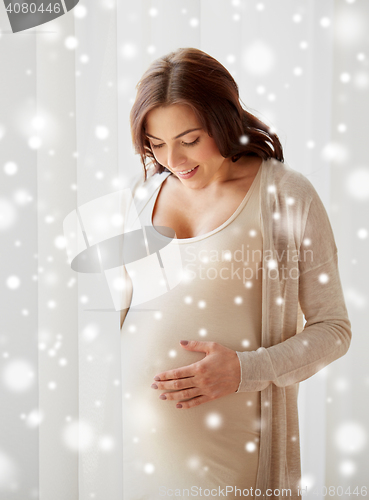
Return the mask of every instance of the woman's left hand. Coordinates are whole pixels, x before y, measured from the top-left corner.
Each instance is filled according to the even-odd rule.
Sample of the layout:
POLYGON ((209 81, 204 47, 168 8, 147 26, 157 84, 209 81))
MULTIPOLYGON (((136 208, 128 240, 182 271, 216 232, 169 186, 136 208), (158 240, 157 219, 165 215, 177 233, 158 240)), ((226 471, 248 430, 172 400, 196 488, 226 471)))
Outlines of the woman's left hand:
POLYGON ((188 341, 187 345, 183 345, 181 340, 180 345, 187 350, 205 352, 206 356, 201 360, 190 365, 160 373, 154 377, 155 382, 151 387, 155 389, 154 384, 160 390, 174 390, 177 392, 163 392, 167 400, 178 400, 192 398, 192 399, 177 404, 177 408, 190 408, 235 392, 237 391, 240 382, 241 372, 239 360, 235 351, 215 342, 203 341, 188 341))

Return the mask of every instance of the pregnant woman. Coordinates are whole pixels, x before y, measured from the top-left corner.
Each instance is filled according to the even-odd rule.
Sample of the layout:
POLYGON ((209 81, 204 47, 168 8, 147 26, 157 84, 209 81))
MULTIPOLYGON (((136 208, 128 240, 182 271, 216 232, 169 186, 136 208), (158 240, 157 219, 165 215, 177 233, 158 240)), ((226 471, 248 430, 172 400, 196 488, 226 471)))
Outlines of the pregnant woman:
POLYGON ((156 500, 162 497, 189 498, 196 496, 234 499, 242 497, 300 498, 301 476, 297 400, 299 383, 346 353, 351 342, 351 329, 338 272, 337 249, 328 216, 318 195, 308 179, 284 163, 282 148, 277 136, 263 123, 241 107, 237 85, 231 75, 218 61, 198 49, 185 47, 153 62, 137 86, 138 91, 131 113, 131 127, 133 144, 143 163, 144 171, 131 186, 142 226, 151 227, 164 247, 179 249, 182 265, 182 278, 178 284, 154 299, 121 312, 123 429, 123 472, 124 500, 156 500), (164 228, 171 228, 176 234, 172 240, 164 228))

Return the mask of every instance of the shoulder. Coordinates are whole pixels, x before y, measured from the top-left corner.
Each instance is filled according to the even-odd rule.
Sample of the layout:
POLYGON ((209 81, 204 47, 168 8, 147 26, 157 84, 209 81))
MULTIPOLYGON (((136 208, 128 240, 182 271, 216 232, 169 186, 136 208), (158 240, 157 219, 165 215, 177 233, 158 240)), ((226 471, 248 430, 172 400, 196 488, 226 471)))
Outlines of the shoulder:
POLYGON ((148 169, 146 173, 146 181, 144 175, 144 171, 136 172, 127 179, 125 180, 124 185, 125 188, 130 188, 133 194, 139 187, 144 187, 146 188, 153 185, 157 184, 161 179, 166 177, 167 173, 165 171, 161 174, 153 172, 152 169, 148 169))
POLYGON ((305 202, 310 203, 314 198, 319 197, 315 188, 309 179, 304 175, 291 167, 288 163, 277 160, 273 158, 269 158, 264 164, 265 175, 263 180, 266 188, 269 192, 275 192, 278 197, 288 196, 292 197, 300 202, 306 201, 305 202))
POLYGON ((136 205, 139 206, 144 205, 150 198, 163 181, 171 174, 169 172, 155 173, 148 171, 146 181, 144 178, 144 171, 139 172, 130 177, 126 183, 126 187, 130 189, 133 198, 136 205))
POLYGON ((163 171, 165 172, 159 173, 155 173, 149 172, 146 180, 143 184, 142 182, 142 187, 149 193, 147 194, 152 194, 163 182, 168 176, 172 176, 173 175, 169 172, 163 171))

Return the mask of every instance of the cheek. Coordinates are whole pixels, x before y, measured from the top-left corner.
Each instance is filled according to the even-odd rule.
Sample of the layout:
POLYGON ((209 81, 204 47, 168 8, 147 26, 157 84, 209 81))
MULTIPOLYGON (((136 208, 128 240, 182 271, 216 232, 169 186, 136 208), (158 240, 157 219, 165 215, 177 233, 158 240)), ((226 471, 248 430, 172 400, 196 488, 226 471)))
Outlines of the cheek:
POLYGON ((159 151, 161 150, 152 150, 153 152, 154 157, 157 161, 158 163, 162 164, 164 160, 164 156, 162 152, 159 151))
POLYGON ((218 160, 221 156, 219 151, 215 144, 211 144, 203 147, 204 148, 199 148, 198 154, 196 154, 196 158, 200 161, 206 162, 207 161, 218 160))

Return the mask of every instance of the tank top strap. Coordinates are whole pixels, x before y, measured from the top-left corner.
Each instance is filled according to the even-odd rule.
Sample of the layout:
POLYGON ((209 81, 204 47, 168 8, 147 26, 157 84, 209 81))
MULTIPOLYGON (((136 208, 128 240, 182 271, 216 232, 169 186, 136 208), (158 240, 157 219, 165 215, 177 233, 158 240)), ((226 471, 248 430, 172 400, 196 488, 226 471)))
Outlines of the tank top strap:
POLYGON ((143 183, 137 186, 133 194, 133 198, 136 209, 139 216, 158 188, 171 173, 172 172, 163 172, 159 174, 155 174, 149 178, 143 183), (138 192, 138 188, 144 188, 138 192))

